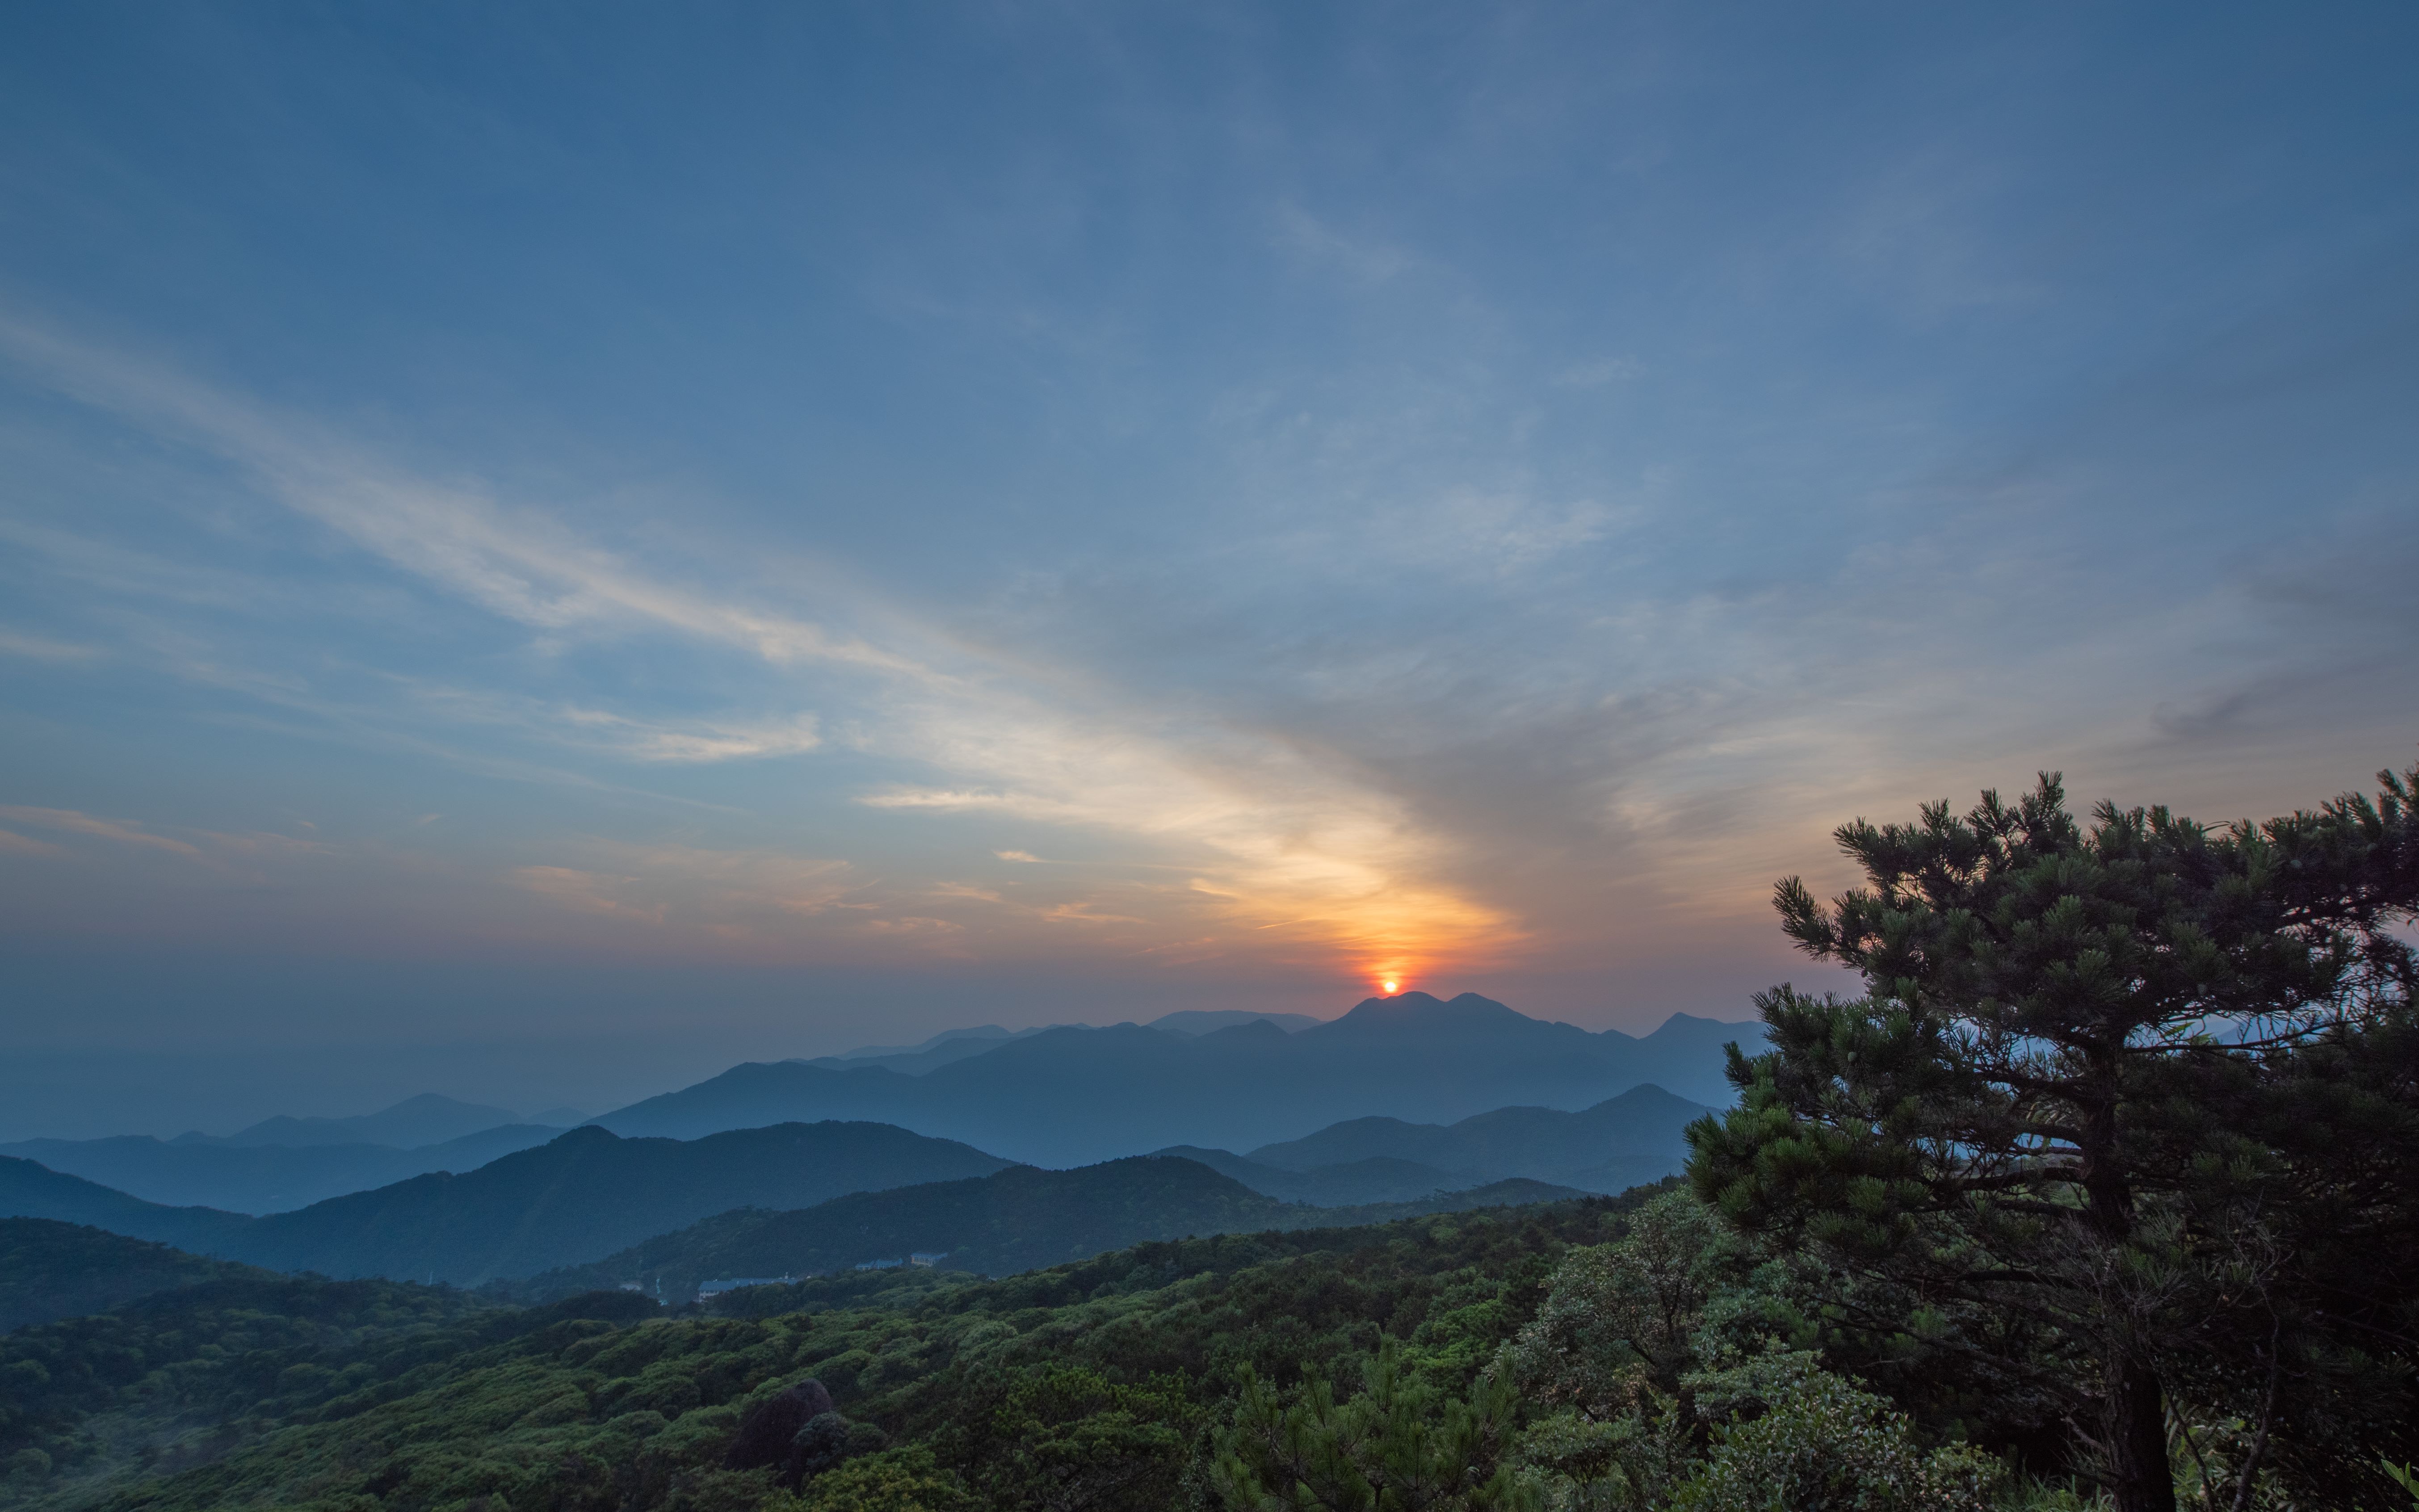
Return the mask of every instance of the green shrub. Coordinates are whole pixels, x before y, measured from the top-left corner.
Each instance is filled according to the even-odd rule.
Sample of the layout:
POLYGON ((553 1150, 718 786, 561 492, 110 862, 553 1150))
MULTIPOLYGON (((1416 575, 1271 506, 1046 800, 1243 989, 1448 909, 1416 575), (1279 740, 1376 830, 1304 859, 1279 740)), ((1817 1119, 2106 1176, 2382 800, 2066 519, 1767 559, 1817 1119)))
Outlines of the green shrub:
POLYGON ((1810 1353, 1765 1355, 1735 1369, 1691 1378, 1703 1410, 1733 1409, 1732 1419, 1716 1428, 1705 1462, 1672 1494, 1672 1512, 1985 1512, 2004 1468, 1990 1457, 1960 1444, 1925 1452, 1910 1432, 1907 1419, 1883 1398, 1819 1367, 1810 1353))
POLYGON ((764 1503, 760 1512, 985 1512, 980 1502, 968 1491, 955 1472, 940 1467, 929 1447, 912 1446, 888 1450, 853 1459, 816 1477, 798 1491, 778 1493, 764 1503))
POLYGON ((1406 1371, 1400 1343, 1385 1338, 1364 1371, 1364 1391, 1339 1406, 1328 1382, 1311 1378, 1286 1401, 1255 1375, 1248 1375, 1235 1423, 1221 1443, 1210 1480, 1218 1494, 1238 1512, 1482 1512, 1530 1507, 1534 1498, 1507 1457, 1519 1402, 1506 1371, 1483 1374, 1467 1399, 1452 1397, 1406 1371))

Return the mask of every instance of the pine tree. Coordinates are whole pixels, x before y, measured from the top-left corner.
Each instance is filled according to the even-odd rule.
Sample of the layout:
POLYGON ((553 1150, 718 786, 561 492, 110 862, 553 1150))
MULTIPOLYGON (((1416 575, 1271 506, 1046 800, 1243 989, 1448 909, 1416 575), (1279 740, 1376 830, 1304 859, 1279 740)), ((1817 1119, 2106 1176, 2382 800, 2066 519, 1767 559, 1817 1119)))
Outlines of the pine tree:
POLYGON ((1731 1062, 1742 1104, 1692 1129, 1694 1188, 1743 1227, 1812 1247, 1852 1279, 1833 1321, 1880 1336, 1925 1311, 1930 1348, 1989 1356, 1986 1320, 2021 1319, 2034 1349, 1978 1364, 2071 1407, 2120 1512, 2171 1512, 2170 1389, 2181 1382, 2242 1404, 2248 1428, 2230 1503, 2242 1505, 2293 1401, 2354 1400, 2349 1381, 2385 1381, 2413 1354, 2410 1319, 2387 1294, 2407 1282, 2419 1147, 2419 1037, 2411 1033, 2413 950, 2396 933, 2419 912, 2417 766, 2372 800, 2352 795, 2284 819, 2211 830, 2162 810, 2098 809, 2088 828, 2071 816, 2055 775, 2011 806, 1990 792, 1964 817, 1930 804, 1914 825, 1849 824, 1836 837, 1868 880, 1826 907, 1795 877, 1776 889, 1786 932, 1807 951, 1861 973, 1867 995, 1847 1001, 1779 988, 1759 997, 1772 1050, 1731 1062), (2396 1242, 2361 1281, 2346 1247, 2396 1242))

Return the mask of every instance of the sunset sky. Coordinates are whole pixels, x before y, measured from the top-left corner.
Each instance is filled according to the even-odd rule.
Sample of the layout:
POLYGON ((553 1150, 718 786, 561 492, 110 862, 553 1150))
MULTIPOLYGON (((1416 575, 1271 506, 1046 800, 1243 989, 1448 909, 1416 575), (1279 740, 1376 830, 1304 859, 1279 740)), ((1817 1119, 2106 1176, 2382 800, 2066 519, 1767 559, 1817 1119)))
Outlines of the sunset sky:
POLYGON ((915 1041, 955 1025, 1143 1020, 1182 1007, 1338 1012, 1385 981, 1642 1032, 1675 1010, 1738 1020, 1771 981, 1833 982, 1784 949, 1766 902, 1778 875, 1844 885, 1828 831, 2062 768, 2078 801, 2166 802, 2215 821, 2309 805, 2419 749, 2419 12, 2407 6, 479 6, 19 5, 0 18, 0 1135, 162 1132, 283 1112, 349 1113, 418 1090, 594 1111, 747 1060, 915 1041))

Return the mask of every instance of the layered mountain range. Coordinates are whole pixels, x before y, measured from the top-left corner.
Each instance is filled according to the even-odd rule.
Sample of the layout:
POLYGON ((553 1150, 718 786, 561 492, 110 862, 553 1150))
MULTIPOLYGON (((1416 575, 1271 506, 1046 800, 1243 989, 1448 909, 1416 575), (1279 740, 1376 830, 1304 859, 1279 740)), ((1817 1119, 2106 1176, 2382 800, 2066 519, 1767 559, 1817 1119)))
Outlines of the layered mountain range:
POLYGON ((501 1126, 529 1124, 568 1127, 583 1120, 574 1109, 558 1109, 525 1119, 504 1108, 463 1102, 429 1092, 409 1098, 370 1115, 342 1118, 280 1116, 267 1119, 228 1135, 211 1136, 194 1131, 178 1136, 170 1143, 240 1148, 350 1146, 366 1145, 413 1149, 441 1144, 501 1126))
POLYGON ((590 1283, 620 1265, 611 1281, 669 1278, 679 1288, 764 1255, 782 1257, 777 1271, 825 1270, 920 1248, 955 1252, 958 1266, 995 1272, 1179 1234, 1330 1226, 1471 1207, 1615 1192, 1668 1176, 1683 1160, 1685 1124, 1707 1110, 1647 1086, 1575 1114, 1533 1107, 1500 1110, 1443 1126, 1364 1118, 1245 1155, 1188 1146, 1067 1171, 1041 1170, 884 1124, 827 1122, 726 1132, 693 1141, 620 1136, 590 1125, 459 1175, 433 1173, 267 1216, 157 1204, 23 1160, 0 1158, 0 1214, 69 1222, 281 1271, 479 1284, 572 1266, 590 1283))
POLYGON ((878 1120, 975 1145, 1021 1162, 1064 1167, 1175 1145, 1235 1150, 1301 1137, 1339 1120, 1375 1117, 1435 1125, 1513 1105, 1575 1112, 1650 1082, 1687 1101, 1720 1106, 1733 1095, 1723 1077, 1723 1044, 1760 1048, 1762 1026, 1675 1015, 1645 1038, 1536 1020, 1472 993, 1446 1001, 1417 992, 1365 1000, 1340 1018, 1291 1032, 1262 1016, 1197 1035, 1130 1024, 1102 1028, 1067 1026, 1012 1037, 971 1054, 963 1040, 856 1063, 835 1059, 744 1064, 687 1088, 643 1101, 593 1120, 618 1134, 691 1138, 727 1129, 829 1119, 878 1120))
POLYGON ((1363 1217, 1623 1190, 1668 1176, 1686 1159, 1685 1126, 1725 1097, 1721 1045, 1761 1028, 1676 1016, 1644 1039, 1536 1021, 1474 994, 1445 1001, 1416 993, 1365 1002, 1328 1024, 1233 1011, 1183 1013, 1153 1025, 1010 1031, 990 1026, 815 1062, 752 1063, 563 1133, 495 1108, 424 1096, 362 1119, 271 1119, 230 1136, 23 1142, 0 1156, 0 1215, 57 1220, 281 1271, 479 1284, 599 1262, 703 1226, 647 1266, 658 1279, 758 1254, 789 1256, 785 1269, 859 1263, 869 1247, 952 1248, 987 1271, 1182 1233, 1369 1221, 1363 1217), (367 1141, 444 1136, 414 1149, 367 1141), (1700 1103, 1656 1082, 1703 1091, 1700 1103))
POLYGON ((1190 1159, 1139 1156, 1060 1172, 1016 1165, 990 1177, 848 1196, 800 1211, 732 1211, 583 1266, 540 1274, 516 1290, 540 1299, 626 1284, 678 1301, 710 1279, 792 1277, 922 1260, 994 1276, 1054 1265, 1154 1240, 1349 1226, 1425 1214, 1571 1199, 1586 1194, 1534 1181, 1513 1180, 1398 1202, 1328 1209, 1277 1201, 1190 1159))
POLYGON ((463 1174, 436 1173, 264 1217, 149 1204, 25 1161, 0 1159, 0 1214, 58 1219, 281 1271, 312 1271, 336 1278, 374 1275, 471 1285, 591 1259, 732 1209, 805 1209, 840 1195, 990 1174, 1010 1164, 960 1144, 878 1124, 824 1123, 731 1132, 695 1141, 619 1138, 602 1129, 583 1128, 463 1174))
POLYGON ((510 1122, 434 1144, 410 1149, 373 1143, 239 1144, 127 1135, 87 1140, 35 1139, 0 1146, 0 1155, 39 1162, 51 1169, 85 1178, 153 1203, 206 1206, 251 1215, 288 1211, 323 1200, 434 1172, 468 1172, 511 1153, 543 1145, 565 1132, 562 1127, 510 1122))
POLYGON ((1388 1118, 1366 1118, 1336 1123, 1303 1139, 1264 1146, 1240 1156, 1226 1150, 1179 1145, 1155 1152, 1195 1160, 1261 1193, 1286 1199, 1331 1206, 1403 1200, 1518 1178, 1608 1195, 1656 1180, 1679 1168, 1687 1157, 1686 1127, 1714 1110, 1645 1085, 1577 1113, 1536 1107, 1502 1108, 1445 1125, 1417 1124, 1388 1118))
MULTIPOLYGON (((1017 1161, 1063 1167, 1179 1146, 1231 1164, 1236 1151, 1292 1140, 1340 1121, 1375 1118, 1426 1128, 1512 1107, 1571 1114, 1648 1082, 1693 1103, 1726 1103, 1721 1045, 1733 1040, 1759 1045, 1762 1026, 1676 1016, 1643 1039, 1538 1021, 1472 994, 1445 1002, 1415 993, 1364 1002, 1336 1022, 1238 1010, 1179 1011, 1139 1026, 955 1029, 917 1046, 880 1046, 815 1060, 748 1064, 594 1120, 616 1134, 683 1138, 787 1122, 876 1121, 969 1143, 1017 1161)), ((463 1173, 552 1139, 580 1115, 562 1108, 524 1120, 507 1110, 427 1094, 357 1119, 271 1118, 229 1135, 20 1141, 0 1150, 156 1204, 270 1215, 435 1172, 463 1173)), ((1385 1155, 1423 1167, 1306 1184, 1270 1174, 1244 1178, 1256 1190, 1349 1203, 1514 1175, 1615 1191, 1642 1167, 1623 1155, 1603 1172, 1579 1155, 1549 1172, 1424 1145, 1385 1155)), ((1348 1165, 1367 1154, 1312 1163, 1348 1165)))

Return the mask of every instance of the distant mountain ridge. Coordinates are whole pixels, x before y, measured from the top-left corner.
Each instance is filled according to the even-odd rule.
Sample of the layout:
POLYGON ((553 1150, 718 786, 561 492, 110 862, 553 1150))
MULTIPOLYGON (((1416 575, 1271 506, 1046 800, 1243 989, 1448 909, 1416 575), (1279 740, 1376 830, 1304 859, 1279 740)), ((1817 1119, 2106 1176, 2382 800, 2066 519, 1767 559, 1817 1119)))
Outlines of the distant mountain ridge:
POLYGON ((251 1215, 291 1211, 337 1196, 366 1190, 434 1171, 467 1172, 506 1154, 545 1144, 566 1131, 560 1127, 510 1122, 441 1143, 409 1149, 377 1144, 248 1145, 216 1142, 163 1141, 135 1134, 91 1140, 35 1139, 0 1146, 0 1155, 37 1161, 54 1171, 79 1176, 150 1202, 175 1206, 200 1205, 251 1215))
POLYGON ((54 1218, 280 1271, 312 1271, 336 1278, 373 1276, 472 1285, 591 1259, 736 1207, 803 1209, 848 1193, 991 1174, 1010 1164, 969 1147, 880 1124, 825 1122, 735 1131, 691 1142, 620 1138, 597 1127, 576 1129, 541 1147, 510 1154, 463 1175, 434 1173, 266 1217, 154 1205, 23 1160, 0 1159, 0 1215, 54 1218))
POLYGON ((1688 1152, 1685 1128, 1714 1110, 1647 1084, 1577 1113, 1540 1107, 1507 1107, 1471 1116, 1450 1125, 1418 1124, 1380 1117, 1341 1122, 1302 1139, 1255 1148, 1245 1158, 1263 1165, 1294 1172, 1333 1168, 1344 1163, 1383 1159, 1418 1163, 1482 1180, 1521 1177, 1611 1194, 1660 1179, 1682 1168, 1688 1152))
POLYGON ((369 1115, 342 1118, 271 1117, 227 1136, 208 1136, 196 1132, 180 1135, 171 1143, 245 1147, 280 1146, 289 1148, 353 1144, 382 1145, 399 1149, 415 1149, 446 1142, 494 1128, 524 1121, 511 1110, 463 1102, 427 1092, 369 1115))
POLYGON ((112 1234, 164 1243, 193 1254, 228 1257, 230 1245, 260 1219, 205 1207, 157 1205, 76 1176, 56 1172, 31 1160, 0 1156, 0 1218, 37 1218, 102 1229, 112 1234))
POLYGON ((1157 1157, 1193 1160, 1236 1180, 1254 1191, 1283 1201, 1338 1208, 1418 1200, 1483 1184, 1481 1179, 1410 1161, 1381 1157, 1328 1165, 1297 1171, 1265 1165, 1226 1150, 1174 1145, 1151 1153, 1157 1157))
MULTIPOLYGON (((1061 1029, 1082 1029, 1088 1026, 1058 1025, 1010 1031, 994 1024, 947 1031, 915 1046, 872 1046, 836 1055, 803 1058, 783 1062, 846 1070, 878 1066, 914 1076, 994 1050, 1003 1043, 1061 1029)), ((1265 1021, 1291 1033, 1322 1022, 1305 1014, 1232 1010, 1183 1011, 1164 1014, 1141 1026, 1191 1038, 1244 1024, 1265 1021)))
POLYGON ((1532 1180, 1610 1196, 1658 1180, 1686 1165, 1686 1126, 1714 1110, 1644 1085, 1579 1113, 1531 1107, 1496 1109, 1446 1126, 1372 1117, 1340 1122, 1298 1140, 1260 1147, 1244 1155, 1190 1146, 1170 1147, 1153 1153, 1196 1160, 1256 1191, 1281 1199, 1333 1206, 1403 1200, 1513 1179, 1532 1180))
POLYGON ((1587 1195, 1533 1181, 1513 1181, 1417 1201, 1347 1209, 1317 1208, 1271 1199, 1191 1159, 1144 1155, 1059 1172, 1018 1165, 986 1178, 852 1195, 801 1211, 730 1211, 593 1263, 534 1276, 519 1289, 539 1298, 631 1283, 685 1301, 702 1281, 718 1278, 829 1273, 870 1263, 903 1263, 916 1254, 943 1255, 947 1268, 1000 1275, 1062 1263, 1151 1240, 1216 1234, 1350 1226, 1425 1213, 1573 1199, 1587 1195))
POLYGON ((1645 1038, 1535 1020, 1471 993, 1443 1002, 1423 992, 1365 1000, 1342 1017, 1291 1033, 1263 1019, 1193 1036, 1138 1026, 1054 1028, 1001 1041, 913 1073, 878 1064, 747 1063, 696 1085, 603 1115, 593 1122, 625 1134, 694 1138, 716 1131, 809 1119, 870 1119, 966 1142, 1023 1162, 1063 1168, 1177 1144, 1234 1150, 1302 1136, 1336 1121, 1374 1116, 1432 1125, 1518 1104, 1576 1112, 1647 1082, 1710 1107, 1730 1102, 1721 1047, 1731 1041, 1760 1048, 1762 1024, 1726 1024, 1677 1013, 1645 1038))

